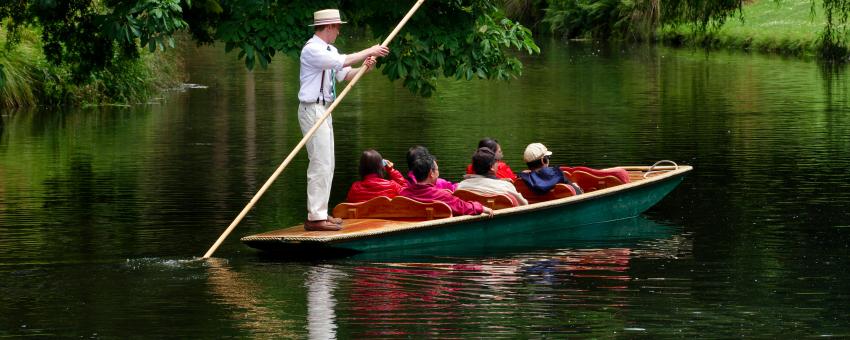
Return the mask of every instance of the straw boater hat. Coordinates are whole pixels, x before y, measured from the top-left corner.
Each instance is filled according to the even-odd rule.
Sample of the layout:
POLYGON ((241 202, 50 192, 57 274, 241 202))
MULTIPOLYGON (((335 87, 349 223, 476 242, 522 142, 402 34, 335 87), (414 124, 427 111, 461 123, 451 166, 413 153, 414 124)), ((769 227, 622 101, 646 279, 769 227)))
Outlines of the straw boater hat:
POLYGON ((314 12, 314 23, 308 26, 319 26, 333 24, 343 24, 348 22, 341 21, 339 10, 335 9, 327 9, 314 12))

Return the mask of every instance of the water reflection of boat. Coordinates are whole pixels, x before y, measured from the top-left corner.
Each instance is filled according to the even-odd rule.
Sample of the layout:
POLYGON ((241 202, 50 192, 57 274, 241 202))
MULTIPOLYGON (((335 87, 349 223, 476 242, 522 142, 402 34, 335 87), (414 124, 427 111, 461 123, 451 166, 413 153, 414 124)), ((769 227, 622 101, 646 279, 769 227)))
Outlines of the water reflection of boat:
POLYGON ((265 251, 295 254, 319 248, 325 252, 338 251, 355 253, 360 252, 405 252, 415 248, 447 247, 480 248, 482 244, 487 245, 503 243, 514 244, 519 240, 539 246, 549 242, 552 234, 570 232, 572 238, 580 240, 605 231, 607 222, 618 221, 635 217, 655 204, 675 188, 692 168, 688 166, 664 167, 665 172, 652 172, 650 167, 625 167, 633 178, 632 182, 575 196, 523 206, 498 210, 492 218, 484 216, 459 216, 426 221, 406 221, 375 219, 347 219, 344 230, 336 232, 306 232, 301 225, 281 230, 243 237, 242 241, 252 247, 265 251))
POLYGON ((544 249, 531 237, 510 242, 491 243, 476 250, 488 255, 483 257, 469 257, 462 247, 425 249, 424 254, 447 256, 407 257, 410 252, 364 253, 340 261, 277 264, 261 263, 234 266, 215 261, 209 265, 210 290, 217 299, 230 307, 232 319, 250 336, 322 338, 429 337, 443 338, 468 337, 482 326, 482 320, 498 320, 498 325, 485 330, 492 337, 514 337, 531 322, 554 332, 575 332, 575 329, 563 329, 563 320, 551 316, 572 312, 579 325, 591 323, 603 329, 594 334, 611 334, 628 326, 628 320, 619 316, 629 309, 631 292, 645 285, 641 268, 652 265, 654 261, 687 256, 691 251, 690 236, 681 234, 681 228, 639 217, 595 226, 602 227, 582 232, 583 238, 570 237, 570 232, 550 233, 544 249), (373 256, 381 261, 371 261, 367 256, 373 256))
POLYGON ((351 332, 353 338, 387 335, 410 337, 422 336, 422 328, 406 326, 425 318, 432 329, 424 329, 429 337, 469 337, 468 330, 480 326, 480 320, 490 317, 499 320, 498 326, 487 331, 488 337, 516 337, 517 331, 532 323, 554 333, 566 331, 572 333, 575 329, 563 329, 563 318, 551 317, 576 311, 573 320, 600 320, 595 325, 605 330, 594 334, 613 334, 629 325, 621 316, 630 306, 629 295, 643 285, 640 268, 653 260, 675 258, 691 253, 690 237, 675 232, 678 228, 656 224, 643 218, 637 218, 641 222, 610 226, 621 231, 580 241, 571 241, 560 248, 519 250, 482 257, 434 257, 420 260, 400 259, 391 262, 351 261, 349 292, 348 320, 350 329, 366 329, 361 333, 351 332), (623 235, 627 239, 615 240, 623 235), (650 232, 641 232, 648 227, 650 232))

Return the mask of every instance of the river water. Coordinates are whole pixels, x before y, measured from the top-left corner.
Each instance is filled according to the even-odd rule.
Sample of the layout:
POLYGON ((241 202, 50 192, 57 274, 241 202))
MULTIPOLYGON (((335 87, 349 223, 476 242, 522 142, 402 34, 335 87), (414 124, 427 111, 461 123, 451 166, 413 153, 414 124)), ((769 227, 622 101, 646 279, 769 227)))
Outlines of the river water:
POLYGON ((850 336, 850 80, 846 70, 784 57, 642 46, 612 46, 543 41, 543 55, 523 58, 524 75, 510 82, 440 81, 434 98, 422 99, 377 74, 366 75, 334 114, 337 165, 331 204, 341 201, 356 175, 360 150, 373 147, 403 168, 405 151, 413 144, 424 144, 439 158, 442 177, 458 181, 479 138, 499 138, 507 161, 518 171, 525 144, 538 141, 549 146, 555 163, 592 166, 647 165, 664 158, 696 168, 673 193, 639 218, 590 230, 573 230, 538 240, 518 238, 496 248, 436 249, 417 258, 368 255, 339 259, 289 261, 262 256, 239 242, 239 237, 300 223, 304 219, 306 155, 299 155, 210 261, 197 261, 302 137, 295 117, 298 71, 296 61, 279 57, 269 69, 246 72, 241 62, 217 48, 189 48, 186 53, 189 82, 203 86, 171 91, 149 102, 125 107, 98 107, 52 111, 4 112, 0 116, 0 336, 147 337, 292 337, 335 338, 418 337, 538 338, 779 337, 850 336))

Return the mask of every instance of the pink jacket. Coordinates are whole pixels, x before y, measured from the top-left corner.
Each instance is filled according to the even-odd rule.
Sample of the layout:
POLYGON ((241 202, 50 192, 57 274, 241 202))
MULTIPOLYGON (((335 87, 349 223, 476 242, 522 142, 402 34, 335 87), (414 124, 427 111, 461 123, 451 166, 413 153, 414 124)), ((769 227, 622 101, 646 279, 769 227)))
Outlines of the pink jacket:
MULTIPOLYGON (((438 178, 434 186, 439 189, 445 189, 449 190, 454 193, 457 187, 457 183, 452 183, 442 178, 438 178)), ((413 184, 417 184, 417 181, 412 171, 408 171, 408 177, 407 175, 409 183, 413 184)))
POLYGON ((483 213, 483 206, 477 202, 468 202, 452 195, 451 191, 444 189, 438 189, 432 184, 417 184, 409 184, 406 188, 402 189, 399 195, 413 199, 422 202, 429 203, 435 201, 445 202, 451 208, 453 215, 475 215, 483 213))

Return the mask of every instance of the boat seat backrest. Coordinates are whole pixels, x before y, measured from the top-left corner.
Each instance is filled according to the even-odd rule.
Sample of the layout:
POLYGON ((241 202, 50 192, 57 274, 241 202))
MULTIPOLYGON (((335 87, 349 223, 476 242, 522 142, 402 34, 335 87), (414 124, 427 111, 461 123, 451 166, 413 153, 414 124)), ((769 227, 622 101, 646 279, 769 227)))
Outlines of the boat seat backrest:
POLYGON ((518 202, 512 196, 505 194, 484 194, 473 191, 462 189, 454 191, 453 195, 465 201, 473 201, 478 202, 485 206, 495 210, 517 206, 518 202))
POLYGON ((577 184, 584 192, 590 192, 607 188, 623 184, 623 182, 619 178, 612 175, 600 176, 594 175, 584 171, 576 170, 569 173, 570 180, 577 184))
POLYGON ((576 194, 575 189, 571 186, 563 183, 559 183, 551 190, 545 194, 539 194, 535 192, 520 178, 513 182, 517 190, 530 204, 573 196, 576 194))
POLYGON ((384 196, 380 196, 364 202, 354 203, 340 203, 333 210, 333 216, 345 219, 365 219, 369 218, 384 219, 427 220, 450 217, 452 216, 451 208, 446 204, 442 202, 433 202, 427 203, 421 202, 405 197, 400 196, 390 199, 384 196))
POLYGON ((596 169, 583 166, 570 167, 566 166, 561 166, 560 169, 566 173, 570 175, 575 171, 581 171, 600 177, 609 176, 613 176, 619 179, 623 183, 627 183, 631 182, 631 174, 626 170, 622 168, 618 167, 609 168, 603 169, 596 169))

